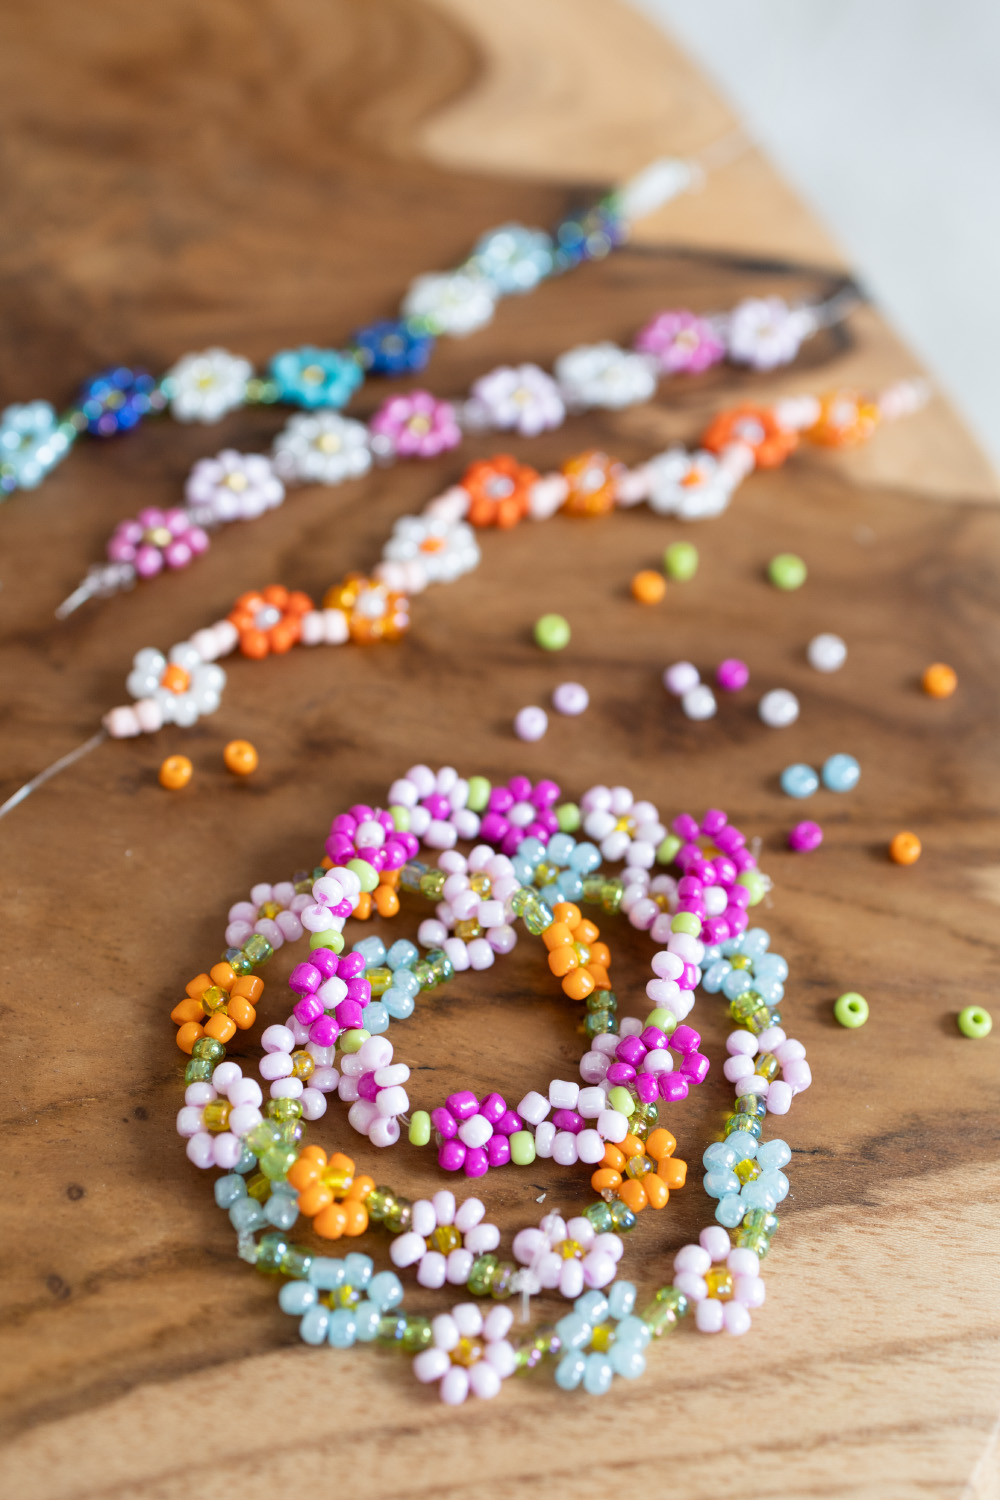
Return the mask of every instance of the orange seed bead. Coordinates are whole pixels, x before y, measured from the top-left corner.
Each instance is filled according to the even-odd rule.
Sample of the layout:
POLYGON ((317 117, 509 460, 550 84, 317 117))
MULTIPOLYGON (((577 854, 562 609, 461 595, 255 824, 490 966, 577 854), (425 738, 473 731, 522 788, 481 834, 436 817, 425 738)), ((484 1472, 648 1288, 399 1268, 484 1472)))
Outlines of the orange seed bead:
POLYGON ((364 1233, 368 1226, 368 1213, 364 1202, 347 1198, 341 1205, 346 1215, 344 1234, 351 1237, 358 1236, 364 1233))
POLYGON ((185 998, 174 1007, 170 1014, 170 1019, 178 1025, 188 1022, 199 1022, 205 1013, 200 1000, 189 998, 185 998))
POLYGON ((318 1182, 323 1163, 303 1154, 293 1164, 287 1174, 287 1179, 291 1186, 301 1193, 318 1182))
POLYGON ((662 1127, 658 1127, 651 1132, 645 1144, 645 1153, 657 1162, 672 1155, 676 1148, 677 1143, 675 1137, 667 1130, 662 1127))
POLYGON ((237 976, 231 965, 227 962, 223 961, 211 967, 210 976, 212 984, 224 990, 228 993, 232 991, 236 983, 237 976))
POLYGON ((585 968, 579 968, 566 974, 561 983, 562 988, 569 998, 576 1000, 583 1000, 597 988, 594 980, 585 968))
POLYGON ((657 1165, 656 1173, 667 1185, 671 1189, 678 1189, 684 1186, 686 1179, 687 1162, 675 1157, 662 1158, 657 1165))
POLYGON ((902 865, 911 865, 919 859, 922 849, 921 843, 918 837, 911 832, 903 831, 894 836, 889 846, 889 856, 895 862, 902 865))
POLYGON ((229 742, 224 748, 223 757, 226 766, 235 776, 247 776, 257 769, 259 762, 258 752, 250 741, 237 739, 229 742))
POLYGON ((588 943, 591 961, 591 966, 595 964, 606 968, 610 968, 611 954, 608 945, 602 942, 593 941, 588 943))
POLYGON ((253 1026, 256 1019, 256 1010, 250 1002, 242 996, 232 995, 229 1000, 228 1009, 228 1015, 238 1029, 247 1030, 253 1026))
POLYGON ((553 908, 553 914, 556 922, 564 923, 574 932, 582 919, 582 915, 578 906, 570 902, 559 902, 553 908))
POLYGON ((579 968, 580 960, 572 945, 566 945, 553 948, 548 954, 548 966, 551 973, 558 977, 562 977, 579 968))
POLYGON ((224 1044, 229 1042, 235 1034, 237 1027, 235 1022, 228 1014, 214 1013, 204 1025, 204 1034, 224 1044))
POLYGON ((298 1205, 300 1212, 310 1217, 314 1217, 333 1205, 334 1200, 332 1191, 321 1182, 317 1181, 302 1189, 298 1198, 298 1205))
POLYGON ((185 987, 186 994, 193 999, 199 999, 205 990, 211 986, 212 981, 208 973, 202 973, 189 981, 185 987))
POLYGON ((391 885, 380 883, 373 894, 374 904, 380 916, 384 918, 390 918, 398 914, 400 907, 399 897, 391 885))
POLYGON ((375 1180, 369 1176, 362 1174, 353 1179, 351 1186, 344 1195, 344 1202, 354 1200, 363 1202, 375 1188, 375 1180))
POLYGON ((600 934, 599 928, 588 919, 582 918, 574 930, 574 940, 590 947, 595 944, 600 934))
POLYGON ((373 904, 371 892, 361 892, 353 915, 360 920, 368 920, 371 915, 373 904))
POLYGON ((177 1045, 182 1051, 190 1055, 194 1045, 204 1034, 204 1028, 198 1022, 190 1021, 181 1025, 176 1035, 177 1045))
POLYGON ((316 1233, 324 1238, 337 1239, 344 1234, 348 1220, 348 1216, 343 1204, 333 1203, 321 1211, 313 1220, 313 1227, 316 1233))
POLYGON ((924 692, 930 696, 940 699, 946 698, 952 695, 956 689, 958 680, 957 675, 953 668, 943 663, 935 663, 926 668, 921 679, 924 692))
POLYGON ((547 950, 551 951, 561 946, 567 946, 572 944, 574 940, 572 929, 565 923, 557 919, 542 934, 543 943, 547 950))
POLYGON ((653 1172, 645 1175, 641 1180, 642 1185, 646 1193, 650 1206, 656 1210, 662 1209, 666 1204, 669 1198, 669 1187, 657 1173, 653 1172))
POLYGON ((635 1156, 642 1156, 645 1152, 645 1147, 643 1142, 638 1137, 629 1132, 624 1139, 619 1143, 619 1147, 627 1160, 635 1156))
POLYGON ((648 1206, 649 1200, 641 1179, 633 1178, 625 1178, 618 1189, 618 1195, 628 1208, 637 1213, 641 1211, 648 1206))
POLYGON ((609 1167, 602 1167, 595 1170, 590 1180, 592 1188, 599 1193, 609 1190, 616 1190, 622 1182, 622 1173, 609 1167))
POLYGON ((245 975, 237 979, 231 992, 232 995, 242 997, 254 1004, 259 1000, 264 990, 264 981, 257 975, 245 975))
POLYGON ((167 789, 176 790, 185 787, 191 779, 193 772, 192 762, 184 755, 174 755, 166 758, 159 768, 158 777, 160 784, 167 789))
POLYGON ((186 692, 190 685, 190 674, 183 668, 176 664, 169 664, 160 677, 160 686, 176 693, 186 692))
POLYGON ((663 575, 653 570, 642 570, 634 575, 631 581, 631 592, 637 601, 646 604, 654 604, 659 602, 664 598, 666 591, 666 581, 663 575))
POLYGON ((610 977, 606 968, 600 964, 592 961, 586 965, 586 971, 593 980, 596 988, 605 989, 611 989, 611 984, 610 977))
POLYGON ((329 1167, 347 1173, 353 1177, 355 1170, 355 1161, 342 1152, 335 1152, 329 1157, 328 1162, 329 1167))

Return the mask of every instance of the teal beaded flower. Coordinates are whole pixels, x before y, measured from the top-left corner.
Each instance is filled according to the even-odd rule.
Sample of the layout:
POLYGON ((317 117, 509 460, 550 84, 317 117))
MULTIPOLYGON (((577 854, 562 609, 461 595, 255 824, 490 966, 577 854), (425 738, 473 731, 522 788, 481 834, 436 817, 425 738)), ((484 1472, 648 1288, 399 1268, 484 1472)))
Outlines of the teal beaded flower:
POLYGON ((730 1003, 730 1016, 756 1034, 770 1026, 780 1024, 780 1018, 774 1008, 783 998, 788 969, 787 961, 780 955, 768 952, 770 936, 764 928, 750 928, 740 936, 706 948, 702 963, 702 988, 709 994, 721 992, 730 1003))
POLYGON ((54 408, 46 401, 38 400, 29 403, 10 405, 0 415, 0 495, 6 495, 17 489, 31 489, 37 487, 45 476, 66 455, 75 434, 72 428, 59 423, 54 408))
POLYGON ((365 378, 358 362, 350 353, 304 346, 296 350, 281 351, 270 360, 269 370, 278 387, 278 400, 310 409, 344 407, 365 378))
POLYGON ((527 293, 553 272, 554 248, 552 238, 543 231, 530 229, 516 223, 510 223, 490 231, 478 241, 470 262, 501 294, 527 293))

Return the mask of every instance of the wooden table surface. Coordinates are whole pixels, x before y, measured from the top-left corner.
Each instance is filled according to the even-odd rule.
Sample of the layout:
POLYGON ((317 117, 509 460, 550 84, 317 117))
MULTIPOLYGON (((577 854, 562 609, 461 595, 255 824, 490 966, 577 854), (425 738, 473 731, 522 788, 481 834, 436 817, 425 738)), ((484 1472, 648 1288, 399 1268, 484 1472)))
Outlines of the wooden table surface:
MULTIPOLYGON (((993 1000, 1000 877, 996 759, 1000 536, 994 479, 943 401, 852 455, 808 452, 747 482, 724 517, 693 529, 642 512, 486 537, 478 573, 418 599, 404 644, 233 665, 222 710, 190 731, 101 746, 0 824, 4 887, 4 1275, 0 1284, 3 1493, 42 1500, 292 1493, 366 1497, 601 1496, 616 1488, 702 1500, 751 1491, 785 1497, 995 1497, 1000 1397, 997 1039, 963 1040, 954 1013, 993 1000), (317 857, 331 813, 360 798, 378 802, 391 778, 417 759, 494 776, 553 774, 574 795, 596 780, 622 781, 669 812, 721 804, 754 836, 776 885, 766 923, 792 964, 786 1023, 807 1045, 817 1083, 781 1126, 796 1151, 763 1308, 744 1342, 682 1334, 652 1349, 648 1376, 593 1403, 535 1379, 510 1381, 497 1402, 446 1410, 390 1355, 305 1349, 268 1283, 235 1259, 232 1232, 173 1134, 180 1071, 166 1014, 187 979, 214 956, 229 903, 317 857), (658 684, 664 664, 688 656, 708 669, 726 654, 749 660, 754 684, 705 724, 689 724, 658 684), (783 765, 845 750, 863 764, 858 791, 792 805, 776 787, 783 765), (650 611, 629 600, 627 579, 682 534, 701 548, 700 574, 650 611), (511 716, 566 677, 587 682, 593 706, 531 747, 513 741, 511 716), (758 691, 781 684, 801 695, 800 722, 779 733, 756 719, 758 691), (803 646, 820 629, 848 639, 848 666, 830 679, 806 667, 803 646), (543 609, 566 612, 575 637, 558 660, 532 647, 529 627, 543 609), (812 572, 799 594, 778 594, 762 577, 775 551, 801 552, 812 572), (225 775, 219 751, 236 734, 259 745, 261 770, 244 785, 225 775), (858 1033, 834 1025, 831 1001, 849 987, 869 996, 872 1020, 858 1033), (947 703, 921 695, 916 679, 931 660, 954 663, 961 686, 947 703), (174 749, 192 755, 196 777, 181 796, 158 788, 155 767, 174 749), (811 857, 787 852, 786 829, 801 815, 818 816, 827 840, 811 857), (887 839, 906 826, 925 841, 921 863, 903 870, 885 859, 887 839)), ((717 97, 665 40, 613 0, 378 0, 181 0, 169 7, 39 0, 0 19, 6 203, 0 229, 0 397, 62 399, 87 372, 129 358, 162 370, 185 350, 218 343, 255 359, 302 341, 337 342, 362 320, 390 313, 414 272, 455 263, 483 228, 513 217, 545 224, 579 196, 666 152, 695 150, 732 124, 717 97)), ((13 496, 1 515, 2 795, 92 733, 141 644, 166 646, 223 613, 242 589, 278 578, 318 593, 346 569, 372 564, 395 517, 412 511, 460 472, 455 458, 386 472, 333 491, 307 489, 261 523, 229 530, 195 568, 56 624, 51 616, 119 518, 148 503, 173 504, 193 459, 224 446, 264 447, 283 417, 255 408, 207 430, 162 422, 115 446, 83 445, 37 494, 13 496)), ((503 308, 488 331, 440 346, 428 383, 445 395, 501 360, 548 360, 573 341, 626 337, 658 305, 722 309, 749 292, 819 295, 842 270, 841 256, 760 156, 750 153, 644 226, 632 248, 503 308)), ((571 1067, 580 1042, 531 944, 484 979, 460 979, 397 1031, 421 1100, 495 1084, 514 1096, 571 1067)), ((707 416, 735 398, 886 382, 915 364, 871 308, 772 378, 726 369, 664 389, 650 407, 575 419, 558 435, 507 445, 543 467, 592 442, 634 461, 669 440, 694 441, 707 416)), ((657 1286, 675 1247, 710 1218, 697 1164, 729 1095, 717 1064, 710 1081, 670 1119, 695 1170, 663 1216, 645 1215, 628 1246, 629 1274, 657 1286)), ((505 1229, 586 1200, 580 1175, 544 1163, 489 1179, 486 1195, 505 1229)), ((619 990, 639 1013, 648 943, 622 923, 613 931, 619 990)), ((377 1175, 415 1196, 441 1179, 409 1146, 378 1162, 377 1175)), ((706 997, 697 1010, 715 1057, 727 1029, 720 1004, 706 997)), ((333 1107, 318 1138, 357 1144, 333 1107)))

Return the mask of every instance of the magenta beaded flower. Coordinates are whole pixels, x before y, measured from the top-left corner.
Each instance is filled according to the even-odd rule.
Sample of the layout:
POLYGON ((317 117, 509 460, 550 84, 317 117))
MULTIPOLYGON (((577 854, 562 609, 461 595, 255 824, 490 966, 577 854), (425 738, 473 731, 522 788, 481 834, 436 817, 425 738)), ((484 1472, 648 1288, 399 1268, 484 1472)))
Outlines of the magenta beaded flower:
POLYGON ((480 1101, 471 1090, 461 1090, 449 1096, 444 1105, 431 1112, 431 1120, 440 1139, 438 1163, 446 1171, 464 1170, 466 1177, 484 1176, 490 1168, 506 1165, 511 1160, 510 1137, 524 1128, 522 1117, 508 1106, 503 1096, 495 1092, 480 1101))
POLYGON ((634 341, 635 350, 654 356, 664 373, 699 373, 724 359, 727 348, 710 320, 685 310, 671 310, 660 313, 641 329, 634 341))
POLYGON ((506 787, 498 786, 491 790, 488 805, 480 826, 480 837, 507 855, 514 854, 522 840, 528 837, 537 837, 545 845, 558 828, 554 807, 561 790, 552 780, 542 780, 533 786, 529 778, 522 776, 512 777, 506 787))
POLYGON ((107 556, 111 561, 131 563, 140 578, 152 578, 165 568, 181 569, 209 547, 209 537, 201 527, 193 524, 188 513, 179 507, 165 511, 155 508, 146 508, 140 512, 137 518, 119 523, 108 543, 107 556))
POLYGON ((453 404, 439 400, 428 392, 419 390, 389 397, 376 412, 369 422, 373 451, 388 456, 430 458, 459 445, 462 437, 453 404))

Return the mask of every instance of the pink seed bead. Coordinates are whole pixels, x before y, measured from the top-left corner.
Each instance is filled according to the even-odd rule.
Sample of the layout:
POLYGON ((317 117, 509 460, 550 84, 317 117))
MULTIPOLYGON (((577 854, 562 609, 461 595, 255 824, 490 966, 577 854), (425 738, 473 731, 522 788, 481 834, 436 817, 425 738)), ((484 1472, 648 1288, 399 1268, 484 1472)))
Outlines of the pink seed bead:
POLYGON ((533 742, 539 740, 545 735, 548 727, 548 719, 544 710, 537 706, 527 706, 519 711, 514 720, 514 731, 516 736, 524 742, 533 742))
POLYGON ((807 852, 819 847, 823 840, 823 832, 820 826, 815 821, 805 820, 794 826, 788 834, 788 843, 790 848, 798 852, 807 852))
POLYGON ((747 685, 750 675, 748 666, 740 659, 730 658, 722 661, 716 669, 716 678, 718 686, 725 691, 730 692, 739 691, 747 685))
POLYGON ((589 695, 585 687, 581 684, 573 682, 566 682, 558 685, 553 694, 552 702, 556 711, 564 715, 575 716, 583 713, 589 705, 589 695))
POLYGON ((438 1159, 440 1167, 447 1171, 457 1171, 461 1169, 466 1159, 467 1148, 460 1142, 455 1139, 444 1141, 439 1149, 438 1159))
MULTIPOLYGON (((463 1148, 466 1152, 463 1165, 466 1177, 480 1177, 486 1175, 489 1169, 490 1161, 487 1151, 481 1147, 463 1148)), ((455 1143, 447 1143, 451 1145, 455 1143)))

